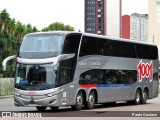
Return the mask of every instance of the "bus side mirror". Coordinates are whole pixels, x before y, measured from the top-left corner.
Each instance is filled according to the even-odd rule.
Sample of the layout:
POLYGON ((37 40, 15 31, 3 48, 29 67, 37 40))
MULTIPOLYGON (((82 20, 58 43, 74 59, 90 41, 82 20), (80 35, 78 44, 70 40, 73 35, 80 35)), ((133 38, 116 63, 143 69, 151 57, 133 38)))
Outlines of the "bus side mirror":
POLYGON ((73 53, 71 54, 63 54, 56 57, 53 62, 53 70, 57 70, 59 66, 59 61, 66 59, 69 59, 74 57, 76 55, 73 53))
POLYGON ((10 56, 4 59, 2 63, 2 67, 3 71, 6 71, 6 68, 7 62, 11 60, 16 58, 16 55, 12 55, 14 56, 10 56))

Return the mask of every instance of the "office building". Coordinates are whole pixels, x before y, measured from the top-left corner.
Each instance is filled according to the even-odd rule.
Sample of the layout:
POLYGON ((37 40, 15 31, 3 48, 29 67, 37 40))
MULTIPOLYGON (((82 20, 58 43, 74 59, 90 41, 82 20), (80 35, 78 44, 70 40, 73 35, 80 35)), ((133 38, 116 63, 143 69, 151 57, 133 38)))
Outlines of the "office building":
POLYGON ((133 13, 132 15, 131 13, 130 22, 130 39, 133 40, 142 41, 147 42, 148 40, 148 14, 143 14, 133 13))
POLYGON ((121 13, 122 5, 121 0, 85 0, 85 32, 97 34, 108 35, 106 36, 116 37, 120 37, 121 35, 121 13))

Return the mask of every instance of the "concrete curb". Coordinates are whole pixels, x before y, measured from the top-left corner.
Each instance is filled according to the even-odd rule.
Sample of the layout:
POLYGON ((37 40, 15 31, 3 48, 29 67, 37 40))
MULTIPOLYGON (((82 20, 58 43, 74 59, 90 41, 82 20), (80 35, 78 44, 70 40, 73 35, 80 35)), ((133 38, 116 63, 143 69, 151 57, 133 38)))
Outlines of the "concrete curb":
POLYGON ((13 95, 10 95, 6 96, 0 96, 0 99, 8 98, 13 97, 13 95))

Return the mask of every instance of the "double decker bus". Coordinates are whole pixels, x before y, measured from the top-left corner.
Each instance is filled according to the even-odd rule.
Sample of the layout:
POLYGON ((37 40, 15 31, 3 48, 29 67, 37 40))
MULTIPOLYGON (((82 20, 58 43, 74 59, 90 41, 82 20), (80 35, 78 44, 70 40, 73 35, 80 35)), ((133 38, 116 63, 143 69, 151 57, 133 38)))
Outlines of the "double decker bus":
POLYGON ((158 84, 159 86, 158 73, 159 69, 158 50, 156 45, 134 41, 130 41, 117 38, 112 38, 105 36, 86 33, 74 32, 55 31, 53 32, 40 32, 28 34, 24 37, 17 55, 10 56, 5 59, 2 64, 5 71, 6 69, 6 62, 12 59, 16 59, 16 65, 14 95, 14 104, 17 106, 35 107, 39 110, 45 110, 48 106, 52 109, 57 109, 61 106, 70 106, 76 110, 80 110, 84 107, 89 109, 93 109, 96 103, 107 103, 121 101, 126 101, 135 104, 145 104, 147 100, 158 96, 158 84))

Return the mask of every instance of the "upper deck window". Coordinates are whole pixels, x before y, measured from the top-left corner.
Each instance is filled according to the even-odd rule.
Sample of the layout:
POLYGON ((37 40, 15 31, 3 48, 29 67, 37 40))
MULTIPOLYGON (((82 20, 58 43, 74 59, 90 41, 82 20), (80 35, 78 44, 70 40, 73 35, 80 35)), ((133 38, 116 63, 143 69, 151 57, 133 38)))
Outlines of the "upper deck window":
POLYGON ((38 35, 31 35, 24 37, 23 41, 20 48, 20 52, 59 52, 61 51, 61 47, 63 42, 63 36, 58 34, 42 34, 38 35))

